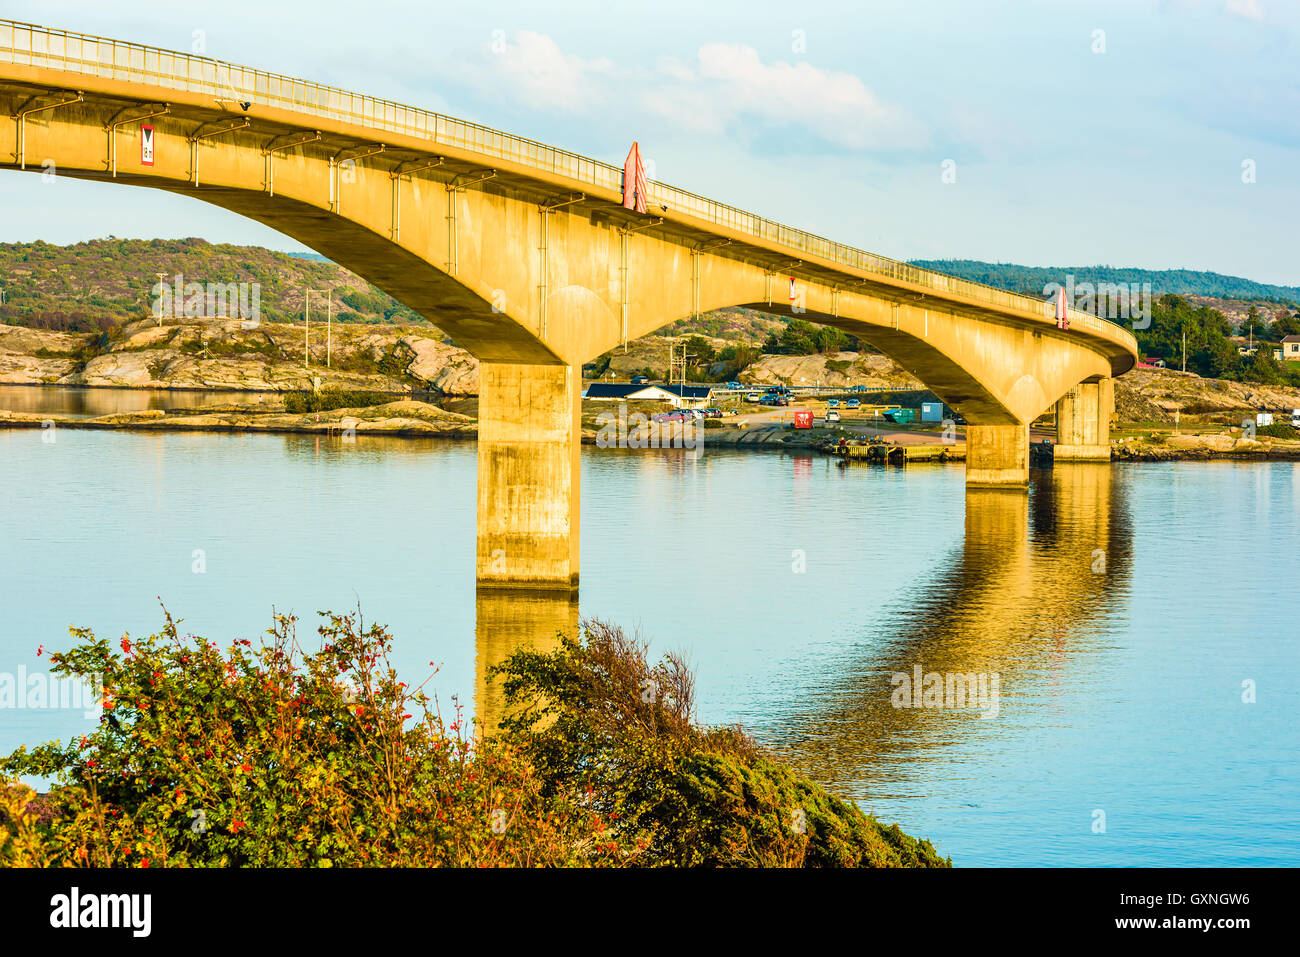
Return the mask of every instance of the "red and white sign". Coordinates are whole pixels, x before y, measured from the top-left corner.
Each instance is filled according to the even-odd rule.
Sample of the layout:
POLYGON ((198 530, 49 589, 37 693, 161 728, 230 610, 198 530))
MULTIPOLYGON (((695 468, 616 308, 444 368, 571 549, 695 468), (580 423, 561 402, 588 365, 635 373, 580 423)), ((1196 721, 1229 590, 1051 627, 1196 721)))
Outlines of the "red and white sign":
POLYGON ((796 429, 811 429, 813 421, 813 412, 810 410, 798 410, 794 412, 794 423, 796 429))
POLYGON ((155 130, 152 125, 142 124, 140 129, 141 133, 141 139, 140 143, 141 149, 141 165, 148 166, 154 166, 154 142, 155 130))

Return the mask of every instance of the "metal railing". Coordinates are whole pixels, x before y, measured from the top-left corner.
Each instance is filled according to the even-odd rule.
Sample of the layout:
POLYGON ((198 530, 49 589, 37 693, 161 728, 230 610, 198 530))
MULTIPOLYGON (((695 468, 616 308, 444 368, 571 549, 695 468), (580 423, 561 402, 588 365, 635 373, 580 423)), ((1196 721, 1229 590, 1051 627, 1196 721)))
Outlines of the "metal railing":
MULTIPOLYGON (((430 140, 432 144, 450 145, 621 193, 622 168, 456 118, 312 82, 178 52, 0 19, 0 62, 44 67, 109 79, 147 83, 169 89, 205 94, 229 102, 253 102, 430 140)), ((891 279, 1013 311, 1049 316, 1050 305, 1039 299, 917 267, 836 242, 653 180, 649 185, 649 203, 802 253, 884 279, 891 279)), ((1126 329, 1099 317, 1074 311, 1070 323, 1124 343, 1136 353, 1136 341, 1126 329)))

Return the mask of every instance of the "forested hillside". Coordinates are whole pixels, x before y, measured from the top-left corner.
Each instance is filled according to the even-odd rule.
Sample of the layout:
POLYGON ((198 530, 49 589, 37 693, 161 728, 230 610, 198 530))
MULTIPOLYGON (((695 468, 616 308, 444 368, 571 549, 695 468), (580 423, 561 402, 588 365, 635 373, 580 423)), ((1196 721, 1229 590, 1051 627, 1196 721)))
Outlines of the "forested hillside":
POLYGON ((913 260, 915 265, 993 286, 1039 296, 1050 283, 1064 283, 1066 275, 1073 275, 1075 283, 1150 284, 1154 297, 1165 294, 1192 295, 1224 299, 1253 299, 1273 301, 1293 305, 1300 304, 1300 287, 1272 285, 1206 271, 1178 270, 1153 270, 1096 265, 1092 266, 1040 267, 957 259, 951 260, 913 260))
POLYGON ((151 313, 154 286, 162 273, 169 286, 179 274, 185 283, 260 283, 260 318, 268 323, 301 321, 306 288, 313 290, 311 305, 324 316, 327 292, 331 294, 335 320, 343 322, 422 324, 422 318, 347 269, 330 262, 255 247, 211 244, 201 239, 165 240, 131 240, 111 238, 61 246, 43 242, 0 245, 0 323, 74 332, 102 332, 151 313))

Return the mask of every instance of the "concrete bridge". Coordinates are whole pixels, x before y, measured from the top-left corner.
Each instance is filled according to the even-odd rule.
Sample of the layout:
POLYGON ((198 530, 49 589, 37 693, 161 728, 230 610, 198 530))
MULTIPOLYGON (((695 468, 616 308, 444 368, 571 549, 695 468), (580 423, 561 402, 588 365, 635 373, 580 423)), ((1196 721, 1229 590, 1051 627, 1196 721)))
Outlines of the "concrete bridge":
POLYGON ((161 189, 194 197, 267 224, 356 272, 433 322, 481 360, 477 569, 479 585, 573 589, 578 583, 581 365, 607 350, 680 319, 721 307, 744 306, 840 327, 889 354, 968 420, 967 483, 1022 488, 1028 479, 1028 423, 1056 404, 1059 426, 1057 458, 1108 458, 1113 378, 1136 364, 1133 336, 1113 323, 1080 313, 1062 330, 1039 300, 920 269, 806 233, 663 184, 649 182, 647 213, 623 207, 623 169, 453 118, 342 90, 186 54, 0 20, 0 136, 0 167, 161 189))

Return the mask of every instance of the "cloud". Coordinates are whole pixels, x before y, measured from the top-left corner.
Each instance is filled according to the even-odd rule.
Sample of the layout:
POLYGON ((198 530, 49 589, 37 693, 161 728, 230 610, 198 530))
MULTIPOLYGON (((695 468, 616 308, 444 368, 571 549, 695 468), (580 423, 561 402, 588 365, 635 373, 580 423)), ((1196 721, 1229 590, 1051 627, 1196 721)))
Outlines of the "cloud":
POLYGON ((589 60, 564 53, 550 36, 532 31, 518 31, 514 43, 507 43, 503 36, 494 38, 488 71, 531 106, 573 112, 581 111, 594 103, 599 86, 593 81, 610 76, 613 70, 611 61, 605 57, 589 60))
POLYGON ((608 58, 587 59, 564 52, 550 35, 522 30, 509 39, 503 34, 494 35, 486 61, 460 69, 456 77, 499 99, 518 101, 532 108, 554 112, 595 115, 609 110, 613 104, 639 102, 641 108, 685 132, 735 136, 748 141, 776 136, 854 150, 895 150, 922 146, 929 139, 923 127, 900 107, 886 102, 851 73, 822 70, 806 62, 764 62, 754 48, 738 44, 710 43, 699 47, 694 62, 664 57, 650 67, 617 66, 608 58))
POLYGON ((691 128, 716 132, 755 133, 765 128, 784 131, 788 135, 802 135, 847 148, 856 150, 909 148, 924 144, 927 138, 922 127, 901 108, 883 101, 854 74, 822 70, 805 62, 763 62, 754 48, 737 44, 711 43, 700 46, 694 66, 668 60, 660 64, 654 86, 643 93, 646 107, 691 128))
POLYGON ((1257 0, 1227 0, 1225 7, 1226 12, 1249 19, 1260 21, 1264 20, 1264 11, 1257 0))

